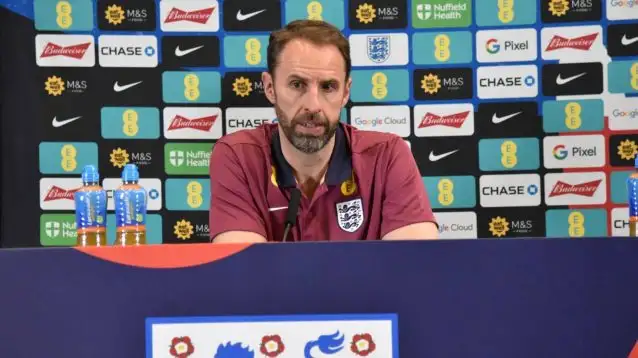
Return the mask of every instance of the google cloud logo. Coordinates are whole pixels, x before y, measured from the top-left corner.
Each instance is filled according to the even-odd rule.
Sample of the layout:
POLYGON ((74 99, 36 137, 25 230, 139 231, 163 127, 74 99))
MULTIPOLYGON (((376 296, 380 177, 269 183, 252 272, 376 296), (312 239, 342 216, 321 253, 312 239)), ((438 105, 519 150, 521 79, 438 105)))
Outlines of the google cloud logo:
POLYGON ((559 144, 554 147, 552 153, 555 158, 559 160, 562 160, 566 158, 568 154, 568 151, 564 148, 566 148, 565 145, 559 144))
POLYGON ((500 45, 496 39, 492 38, 488 40, 487 41, 485 47, 486 47, 486 51, 491 54, 495 54, 499 52, 500 50, 500 45))

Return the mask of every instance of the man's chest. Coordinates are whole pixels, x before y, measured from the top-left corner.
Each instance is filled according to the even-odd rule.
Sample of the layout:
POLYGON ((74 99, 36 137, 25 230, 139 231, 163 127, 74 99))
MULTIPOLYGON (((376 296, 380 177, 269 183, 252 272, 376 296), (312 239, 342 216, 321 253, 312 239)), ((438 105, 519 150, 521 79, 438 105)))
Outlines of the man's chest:
MULTIPOLYGON (((303 195, 297 213, 297 219, 294 226, 290 231, 287 241, 349 241, 365 239, 370 226, 375 222, 370 214, 375 209, 370 206, 374 203, 366 189, 362 190, 356 185, 329 186, 321 185, 310 200, 303 195)), ((283 236, 287 214, 289 209, 290 190, 273 187, 268 190, 266 200, 268 208, 266 214, 265 220, 275 241, 280 241, 283 236)))

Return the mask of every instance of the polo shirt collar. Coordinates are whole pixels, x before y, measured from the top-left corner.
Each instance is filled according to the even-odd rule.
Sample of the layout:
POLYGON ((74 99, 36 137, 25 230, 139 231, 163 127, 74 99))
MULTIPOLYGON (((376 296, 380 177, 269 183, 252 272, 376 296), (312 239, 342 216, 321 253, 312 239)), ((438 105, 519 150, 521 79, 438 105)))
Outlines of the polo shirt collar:
MULTIPOLYGON (((335 135, 335 145, 330 159, 328 168, 325 179, 326 185, 338 185, 352 177, 352 158, 345 133, 341 123, 339 123, 335 135)), ((276 126, 272 136, 271 145, 272 159, 276 169, 276 176, 279 186, 288 188, 296 186, 296 181, 294 177, 292 168, 285 158, 281 149, 281 143, 278 128, 276 126)))

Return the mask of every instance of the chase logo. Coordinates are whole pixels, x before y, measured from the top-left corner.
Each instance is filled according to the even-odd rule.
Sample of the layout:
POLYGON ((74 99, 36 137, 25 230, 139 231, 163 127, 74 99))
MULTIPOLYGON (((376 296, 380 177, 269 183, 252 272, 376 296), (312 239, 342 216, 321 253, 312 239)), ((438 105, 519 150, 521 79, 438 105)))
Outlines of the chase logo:
POLYGON ((583 99, 579 100, 557 101, 547 101, 543 102, 543 130, 547 133, 581 132, 590 131, 599 131, 603 130, 604 124, 604 105, 602 100, 598 99, 583 99))
POLYGON ((479 141, 479 166, 481 171, 501 171, 524 170, 534 170, 538 169, 540 165, 539 150, 539 142, 538 138, 500 138, 498 139, 483 139, 479 141))
POLYGON ((166 180, 165 184, 166 190, 166 207, 168 210, 181 211, 208 211, 210 204, 210 184, 208 179, 197 179, 193 178, 183 179, 178 179, 172 178, 166 180))
POLYGON ((454 32, 444 32, 440 33, 428 32, 417 32, 412 35, 412 48, 413 62, 417 65, 448 64, 469 63, 472 61, 472 53, 466 49, 473 48, 473 37, 471 32, 465 31, 458 31, 454 32))
POLYGON ((159 126, 159 112, 157 108, 151 107, 103 107, 101 110, 101 133, 103 138, 110 139, 156 139, 160 137, 159 126))
POLYGON ((638 61, 613 61, 608 64, 608 76, 609 84, 608 88, 610 93, 618 93, 633 94, 638 93, 638 61))
POLYGON ((150 35, 100 35, 98 39, 99 59, 99 63, 101 67, 157 67, 158 63, 158 50, 157 37, 150 35))
POLYGON ((546 235, 550 237, 602 237, 607 236, 607 213, 605 209, 582 209, 576 210, 558 209, 546 211, 546 235))
POLYGON ((611 211, 611 235, 615 237, 625 236, 624 237, 629 236, 629 211, 627 207, 622 208, 613 208, 611 211))
POLYGON ((523 65, 519 66, 498 66, 480 67, 476 70, 478 83, 477 95, 480 99, 503 98, 529 98, 538 96, 538 68, 534 65, 523 65))
POLYGON ((354 102, 398 102, 407 101, 409 97, 409 71, 402 69, 394 69, 392 70, 358 70, 352 71, 352 79, 351 100, 354 102))
MULTIPOLYGON (((145 225, 146 229, 146 236, 147 244, 151 245, 156 244, 163 244, 162 225, 162 216, 159 214, 147 214, 146 219, 145 225)), ((107 214, 107 243, 109 246, 113 245, 115 241, 116 231, 115 222, 116 224, 116 218, 114 214, 107 214)))
POLYGON ((72 174, 77 175, 81 174, 82 170, 85 165, 98 165, 98 148, 96 143, 80 142, 42 142, 39 146, 39 169, 42 174, 72 174))
POLYGON ((219 72, 205 71, 167 71, 162 74, 162 89, 163 101, 166 103, 219 103, 221 99, 221 76, 219 72))
POLYGON ((443 177, 423 177, 422 179, 430 200, 431 205, 433 209, 471 208, 476 207, 476 179, 472 176, 447 176, 443 177))
POLYGON ((343 0, 297 0, 293 1, 285 1, 285 22, 288 23, 294 20, 304 19, 315 20, 322 20, 332 24, 342 31, 345 27, 344 14, 344 4, 343 0))
POLYGON ((77 0, 62 0, 58 1, 52 0, 34 0, 34 18, 35 28, 40 31, 90 31, 94 28, 93 17, 93 1, 77 0))
POLYGON ((226 36, 224 39, 224 62, 226 67, 233 68, 254 68, 252 67, 262 68, 266 68, 266 51, 268 46, 269 40, 268 36, 226 36))
POLYGON ((531 25, 537 22, 537 16, 536 1, 524 0, 481 0, 481 5, 476 7, 476 19, 477 25, 481 27, 493 26, 531 25))
POLYGON ((483 207, 514 207, 537 206, 541 205, 541 195, 540 191, 541 185, 541 177, 537 174, 511 174, 509 175, 484 175, 480 177, 480 205, 483 207))

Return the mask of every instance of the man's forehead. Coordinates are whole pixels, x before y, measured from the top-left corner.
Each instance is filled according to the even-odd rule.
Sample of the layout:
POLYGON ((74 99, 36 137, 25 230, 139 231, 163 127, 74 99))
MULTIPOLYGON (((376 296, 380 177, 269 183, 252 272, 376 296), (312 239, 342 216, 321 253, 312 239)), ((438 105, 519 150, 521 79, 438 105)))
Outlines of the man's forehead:
POLYGON ((279 64, 278 68, 283 76, 297 76, 303 78, 307 78, 311 77, 315 80, 326 80, 342 78, 345 71, 345 63, 340 53, 335 46, 327 45, 316 45, 306 41, 292 40, 284 49, 280 55, 278 60, 279 64), (322 55, 317 55, 318 51, 322 55))

